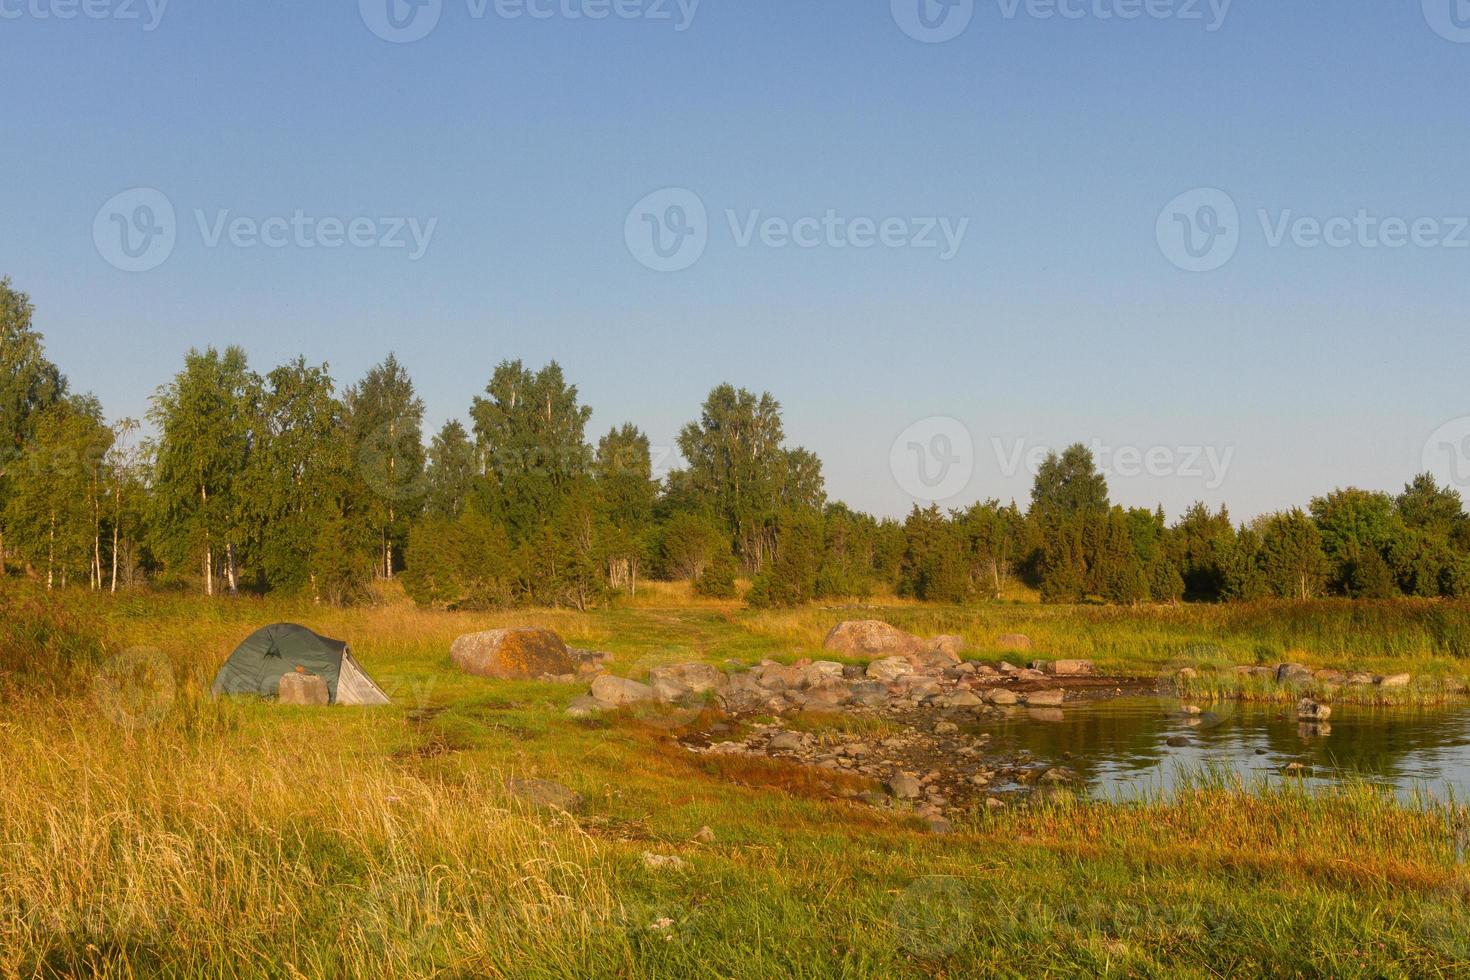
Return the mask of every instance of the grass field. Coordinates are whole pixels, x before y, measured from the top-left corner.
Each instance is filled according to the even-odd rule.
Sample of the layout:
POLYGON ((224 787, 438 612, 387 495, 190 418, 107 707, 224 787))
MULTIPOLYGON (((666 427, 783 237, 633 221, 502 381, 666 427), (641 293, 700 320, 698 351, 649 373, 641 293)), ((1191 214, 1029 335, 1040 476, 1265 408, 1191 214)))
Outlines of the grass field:
POLYGON ((917 820, 837 800, 832 776, 772 760, 689 755, 673 743, 671 729, 633 718, 569 719, 560 710, 581 687, 491 682, 452 673, 446 651, 457 634, 508 623, 552 626, 575 645, 610 650, 621 673, 652 660, 789 658, 817 652, 826 629, 840 619, 875 615, 925 635, 956 631, 983 657, 1001 632, 1030 634, 1038 656, 1086 656, 1119 673, 1155 675, 1180 661, 1276 662, 1448 677, 1464 673, 1469 609, 1446 604, 1316 605, 1123 610, 1008 603, 959 610, 898 603, 766 613, 692 599, 680 586, 650 587, 636 601, 593 613, 448 614, 418 610, 390 596, 379 606, 340 611, 266 600, 211 601, 173 596, 47 598, 10 583, 0 596, 0 975, 673 977, 1075 975, 1463 976, 1470 972, 1470 921, 1458 810, 1405 807, 1361 785, 1323 793, 1229 785, 1206 777, 1174 798, 1124 807, 1062 797, 977 815, 949 836, 930 836, 917 820), (217 664, 257 625, 290 619, 345 639, 396 702, 388 708, 312 710, 207 698, 217 664), (580 814, 536 809, 506 794, 507 778, 555 779, 586 797, 580 814))

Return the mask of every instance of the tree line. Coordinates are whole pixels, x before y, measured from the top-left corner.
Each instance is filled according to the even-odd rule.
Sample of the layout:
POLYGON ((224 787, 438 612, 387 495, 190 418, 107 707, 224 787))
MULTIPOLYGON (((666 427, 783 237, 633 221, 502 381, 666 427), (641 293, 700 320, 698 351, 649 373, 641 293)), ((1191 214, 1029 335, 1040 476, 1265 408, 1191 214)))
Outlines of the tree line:
POLYGON ((786 441, 779 402, 726 383, 715 388, 677 439, 684 466, 656 479, 649 439, 630 423, 590 440, 591 412, 555 362, 535 370, 512 360, 498 365, 466 414, 425 439, 424 406, 405 368, 391 355, 343 389, 327 368, 299 358, 259 375, 240 348, 194 350, 151 400, 152 438, 141 440, 139 419, 108 421, 95 397, 73 393, 64 374, 47 359, 30 300, 0 279, 0 574, 26 573, 53 588, 180 588, 218 594, 284 593, 342 605, 369 597, 373 580, 396 579, 418 604, 477 610, 535 604, 589 608, 650 578, 692 580, 700 595, 734 599, 747 578, 746 602, 759 606, 865 596, 880 589, 935 602, 958 603, 1001 597, 1017 582, 1038 589, 1044 601, 1130 604, 1313 598, 1330 595, 1367 598, 1470 596, 1470 522, 1458 493, 1421 474, 1397 495, 1347 488, 1238 526, 1227 512, 1197 504, 1171 525, 1162 511, 1116 506, 1090 452, 1081 444, 1049 456, 1038 470, 1027 509, 993 500, 954 510, 915 507, 904 520, 878 519, 827 499, 819 459, 786 441))

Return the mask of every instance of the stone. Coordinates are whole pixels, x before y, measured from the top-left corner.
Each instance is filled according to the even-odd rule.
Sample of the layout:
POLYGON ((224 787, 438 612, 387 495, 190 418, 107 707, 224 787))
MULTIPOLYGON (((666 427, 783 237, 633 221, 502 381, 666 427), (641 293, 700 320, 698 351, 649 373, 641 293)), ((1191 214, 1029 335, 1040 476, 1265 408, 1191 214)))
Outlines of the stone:
POLYGON ((1064 703, 1065 691, 1058 689, 1053 690, 1035 691, 1024 695, 1024 700, 1027 705, 1036 706, 1057 706, 1064 703))
POLYGON ((1046 671, 1056 676, 1079 676, 1090 675, 1094 673, 1094 664, 1091 660, 1071 659, 1051 661, 1046 671))
POLYGON ((611 675, 605 675, 593 680, 591 687, 591 695, 599 701, 612 706, 617 706, 652 700, 655 695, 651 686, 636 681, 611 675))
POLYGON ((695 842, 702 843, 713 843, 716 838, 715 834, 709 826, 703 826, 692 838, 695 842))
POLYGON ((607 709, 611 706, 589 695, 584 695, 573 700, 565 710, 565 714, 572 717, 589 717, 597 714, 607 709))
POLYGON ((923 789, 919 780, 913 776, 906 773, 899 773, 888 780, 887 787, 893 796, 900 799, 914 799, 920 797, 923 793, 923 789))
POLYGON ((999 635, 994 642, 995 649, 1011 651, 1028 651, 1032 649, 1032 642, 1029 637, 1023 634, 1013 633, 999 635))
POLYGON ((1407 673, 1398 673, 1379 677, 1376 682, 1379 687, 1388 689, 1395 688, 1403 688, 1408 686, 1411 681, 1411 675, 1407 673))
POLYGON ((824 649, 859 657, 873 657, 913 654, 924 652, 925 646, 919 638, 882 621, 867 620, 863 621, 845 621, 834 626, 824 639, 824 649))
POLYGON ((1350 686, 1365 686, 1374 684, 1375 680, 1374 676, 1365 672, 1350 672, 1346 678, 1345 683, 1350 686))
POLYGON ((995 797, 987 797, 985 801, 985 805, 988 810, 994 810, 1002 808, 1006 805, 1005 802, 995 797))
POLYGON ((947 819, 941 816, 931 816, 926 819, 926 823, 930 833, 938 835, 944 835, 954 833, 954 828, 951 822, 947 819))
POLYGON ((546 674, 559 675, 577 672, 577 662, 559 636, 550 630, 530 628, 507 628, 459 636, 451 646, 450 659, 455 666, 468 673, 500 680, 533 679, 546 674))
POLYGON ((913 673, 913 669, 907 660, 901 657, 889 657, 872 662, 868 665, 866 673, 868 678, 885 683, 891 683, 899 678, 913 673))
POLYGON ((934 731, 936 735, 952 735, 959 732, 959 726, 954 723, 946 721, 940 721, 935 724, 934 731))
POLYGON ((1302 698, 1297 705, 1297 715, 1300 720, 1318 722, 1325 721, 1331 716, 1331 707, 1309 698, 1302 698))
POLYGON ((1017 671, 1014 675, 1015 678, 1021 680, 1043 680, 1047 679, 1047 675, 1041 671, 1029 668, 1017 671))
POLYGON ((575 812, 583 806, 584 800, 581 794, 561 784, 552 781, 539 779, 513 779, 506 782, 506 789, 513 796, 537 806, 575 812))
POLYGON ((804 674, 809 678, 813 684, 832 679, 842 679, 845 675, 845 665, 834 661, 814 661, 804 669, 804 674))
POLYGON ((770 739, 767 743, 767 751, 798 751, 805 746, 805 738, 801 733, 786 731, 778 734, 770 739))
POLYGON ((1281 663, 1276 670, 1276 679, 1278 683, 1301 683, 1313 680, 1313 674, 1311 670, 1301 664, 1289 663, 1281 663))
POLYGON ((1341 671, 1330 669, 1323 669, 1315 672, 1314 677, 1317 681, 1332 684, 1342 684, 1346 679, 1346 675, 1341 671))
POLYGON ((762 687, 753 672, 740 672, 729 676, 726 685, 716 696, 717 702, 725 711, 735 713, 757 711, 764 707, 771 693, 762 687))
POLYGON ((692 662, 680 664, 656 666, 649 671, 649 682, 656 700, 667 703, 700 696, 710 692, 717 692, 728 685, 729 679, 725 673, 711 664, 692 662))
POLYGON ((1013 692, 1003 688, 994 688, 985 692, 983 696, 984 700, 990 704, 1003 706, 1016 704, 1019 701, 1017 695, 1013 692))
POLYGON ((1166 745, 1177 748, 1190 746, 1191 742, 1187 736, 1179 735, 1175 735, 1166 738, 1166 745))
POLYGON ((758 680, 762 687, 774 691, 783 691, 787 689, 798 689, 804 682, 803 668, 796 666, 788 666, 770 662, 764 662, 758 669, 758 680))
POLYGON ((1068 769, 1061 767, 1054 767, 1046 770, 1039 778, 1038 782, 1052 784, 1073 781, 1075 778, 1075 773, 1068 769))
POLYGON ((977 707, 983 704, 983 700, 971 691, 963 690, 949 695, 944 702, 946 706, 954 708, 977 707))
POLYGON ((281 677, 278 693, 278 701, 282 704, 304 706, 327 706, 330 702, 329 689, 324 679, 317 675, 299 672, 285 674, 281 677))
POLYGON ((931 652, 957 659, 964 651, 967 646, 963 637, 956 635, 940 635, 931 640, 929 647, 931 652))
POLYGON ((957 663, 956 655, 933 651, 926 651, 916 654, 909 654, 904 657, 916 672, 935 674, 940 674, 957 663))
POLYGON ((807 708, 814 710, 834 709, 852 701, 852 693, 848 685, 841 678, 829 679, 805 692, 807 696, 807 708))
POLYGON ((678 855, 663 855, 645 851, 642 856, 645 866, 654 870, 678 870, 684 868, 684 863, 678 855))

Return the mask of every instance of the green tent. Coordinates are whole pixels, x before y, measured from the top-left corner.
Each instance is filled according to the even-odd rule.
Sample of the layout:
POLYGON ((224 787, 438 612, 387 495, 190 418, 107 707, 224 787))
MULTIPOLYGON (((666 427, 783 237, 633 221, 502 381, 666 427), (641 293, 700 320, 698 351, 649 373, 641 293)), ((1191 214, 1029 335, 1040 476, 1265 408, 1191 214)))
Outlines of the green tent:
POLYGON ((389 703, 389 699, 358 665, 345 642, 323 637, 304 627, 292 624, 277 624, 262 628, 246 639, 229 657, 217 675, 212 690, 215 695, 257 695, 275 699, 283 675, 301 669, 307 673, 318 675, 326 682, 330 703, 349 705, 379 705, 389 703))

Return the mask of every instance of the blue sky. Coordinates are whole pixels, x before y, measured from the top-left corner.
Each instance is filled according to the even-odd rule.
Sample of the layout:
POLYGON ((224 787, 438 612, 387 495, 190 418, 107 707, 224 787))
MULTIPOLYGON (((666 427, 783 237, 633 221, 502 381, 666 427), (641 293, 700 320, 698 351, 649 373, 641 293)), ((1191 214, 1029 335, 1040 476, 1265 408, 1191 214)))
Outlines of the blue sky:
POLYGON ((1181 510, 1194 499, 1230 503, 1238 517, 1291 505, 1339 484, 1396 490, 1432 455, 1442 477, 1470 483, 1470 465, 1439 446, 1469 447, 1470 247, 1455 218, 1470 214, 1469 3, 1453 1, 1305 3, 1065 0, 1066 18, 1042 1, 976 0, 965 30, 940 44, 908 36, 918 0, 855 3, 706 0, 624 0, 604 20, 566 15, 614 9, 612 0, 554 0, 538 18, 447 0, 427 37, 402 44, 375 35, 388 1, 226 4, 171 0, 156 20, 143 0, 88 0, 93 17, 58 18, 82 0, 0 0, 0 70, 8 148, 0 190, 0 271, 33 296, 50 351, 79 389, 96 391, 111 415, 139 415, 191 346, 243 344, 260 371, 301 352, 348 383, 393 349, 413 372, 434 423, 461 416, 500 359, 559 360, 595 411, 594 431, 631 419, 666 447, 716 382, 772 391, 784 404, 788 435, 824 458, 831 494, 878 513, 902 514, 920 491, 895 461, 958 425, 974 449, 954 448, 945 504, 1025 496, 1031 479, 1016 450, 1087 441, 1124 460, 1111 479, 1116 501, 1181 510), (704 252, 679 272, 647 269, 624 231, 636 202, 669 187, 691 191, 706 211, 704 252), (136 218, 137 187, 158 191, 175 212, 173 248, 149 271, 122 272, 106 236, 136 218), (1221 192, 1239 210, 1233 254, 1210 272, 1183 271, 1162 227, 1206 220, 1198 206, 1221 192), (893 247, 774 246, 780 229, 741 244, 742 228, 827 215, 843 223, 897 221, 893 247), (301 212, 312 230, 280 247, 248 246, 249 230, 301 212), (1341 247, 1313 246, 1310 223, 1366 215, 1341 247), (935 219, 966 230, 954 256, 913 243, 935 219), (399 218, 433 226, 424 249, 380 247, 399 218), (363 222, 363 247, 324 248, 322 219, 363 222), (1385 218, 1424 222, 1420 244, 1377 248, 1385 218), (1199 187, 1216 193, 1166 212, 1166 204, 1199 187))

